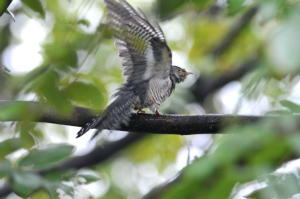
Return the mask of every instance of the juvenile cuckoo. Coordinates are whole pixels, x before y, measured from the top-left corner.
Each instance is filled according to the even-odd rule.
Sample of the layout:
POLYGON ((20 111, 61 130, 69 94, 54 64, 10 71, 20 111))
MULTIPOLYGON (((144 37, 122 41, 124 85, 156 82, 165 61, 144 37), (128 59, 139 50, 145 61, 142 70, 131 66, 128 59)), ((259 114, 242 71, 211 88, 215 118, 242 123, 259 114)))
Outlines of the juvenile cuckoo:
POLYGON ((104 129, 117 129, 122 124, 128 125, 130 118, 132 109, 137 110, 137 113, 144 113, 143 109, 148 108, 155 114, 160 115, 159 106, 166 98, 170 96, 174 89, 176 84, 183 82, 190 73, 180 67, 172 65, 172 54, 166 42, 165 37, 160 26, 156 22, 151 25, 149 21, 140 8, 138 12, 128 3, 124 0, 114 1, 116 0, 104 0, 108 12, 107 15, 109 26, 115 38, 115 45, 119 51, 119 56, 122 60, 121 63, 123 71, 123 77, 126 81, 113 96, 115 99, 102 114, 85 125, 78 133, 77 137, 81 136, 94 127, 98 129, 95 133, 92 138, 96 137, 99 132, 104 129))

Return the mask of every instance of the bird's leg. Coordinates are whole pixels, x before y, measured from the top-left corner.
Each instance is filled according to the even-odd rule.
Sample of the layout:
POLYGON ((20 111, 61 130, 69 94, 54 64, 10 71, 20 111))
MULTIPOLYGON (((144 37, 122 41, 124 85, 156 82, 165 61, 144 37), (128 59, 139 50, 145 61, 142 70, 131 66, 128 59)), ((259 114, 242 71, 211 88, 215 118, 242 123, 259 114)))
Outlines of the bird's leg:
POLYGON ((137 109, 139 110, 135 113, 138 115, 140 113, 147 113, 143 110, 141 109, 137 109))
POLYGON ((160 115, 163 113, 159 112, 159 104, 154 104, 149 107, 149 108, 151 111, 153 115, 160 115))

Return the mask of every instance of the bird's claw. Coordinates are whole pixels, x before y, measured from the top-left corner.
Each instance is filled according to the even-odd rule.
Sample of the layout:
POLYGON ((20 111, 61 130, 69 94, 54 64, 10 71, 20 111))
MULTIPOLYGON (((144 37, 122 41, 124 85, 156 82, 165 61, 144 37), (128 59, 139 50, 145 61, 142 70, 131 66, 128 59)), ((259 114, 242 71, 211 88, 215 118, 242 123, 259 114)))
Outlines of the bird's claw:
POLYGON ((156 111, 155 114, 157 115, 161 115, 162 113, 160 111, 156 111))
POLYGON ((145 113, 147 112, 141 109, 140 109, 136 112, 137 116, 139 113, 145 113))

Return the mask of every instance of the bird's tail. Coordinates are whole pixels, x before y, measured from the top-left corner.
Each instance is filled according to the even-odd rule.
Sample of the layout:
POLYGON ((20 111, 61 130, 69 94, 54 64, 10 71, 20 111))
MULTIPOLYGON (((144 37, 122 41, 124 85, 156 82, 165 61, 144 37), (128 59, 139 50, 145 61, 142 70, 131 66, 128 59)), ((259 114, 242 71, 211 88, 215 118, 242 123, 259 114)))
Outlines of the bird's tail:
POLYGON ((134 107, 135 102, 136 98, 133 92, 131 91, 124 91, 124 89, 120 89, 114 96, 116 97, 115 99, 99 117, 94 118, 91 122, 86 124, 77 134, 77 138, 81 137, 84 134, 88 131, 93 128, 97 128, 97 130, 93 136, 92 139, 96 137, 103 129, 115 129, 120 128, 120 125, 123 124, 128 125, 131 115, 131 111, 134 107))

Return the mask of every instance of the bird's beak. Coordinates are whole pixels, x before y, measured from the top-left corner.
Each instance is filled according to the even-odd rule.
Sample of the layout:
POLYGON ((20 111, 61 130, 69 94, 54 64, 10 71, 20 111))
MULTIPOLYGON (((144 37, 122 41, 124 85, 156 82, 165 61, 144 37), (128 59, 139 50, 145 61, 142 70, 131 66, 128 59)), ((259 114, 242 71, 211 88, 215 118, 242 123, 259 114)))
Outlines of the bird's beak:
POLYGON ((183 74, 189 75, 194 73, 188 72, 183 72, 183 74))

